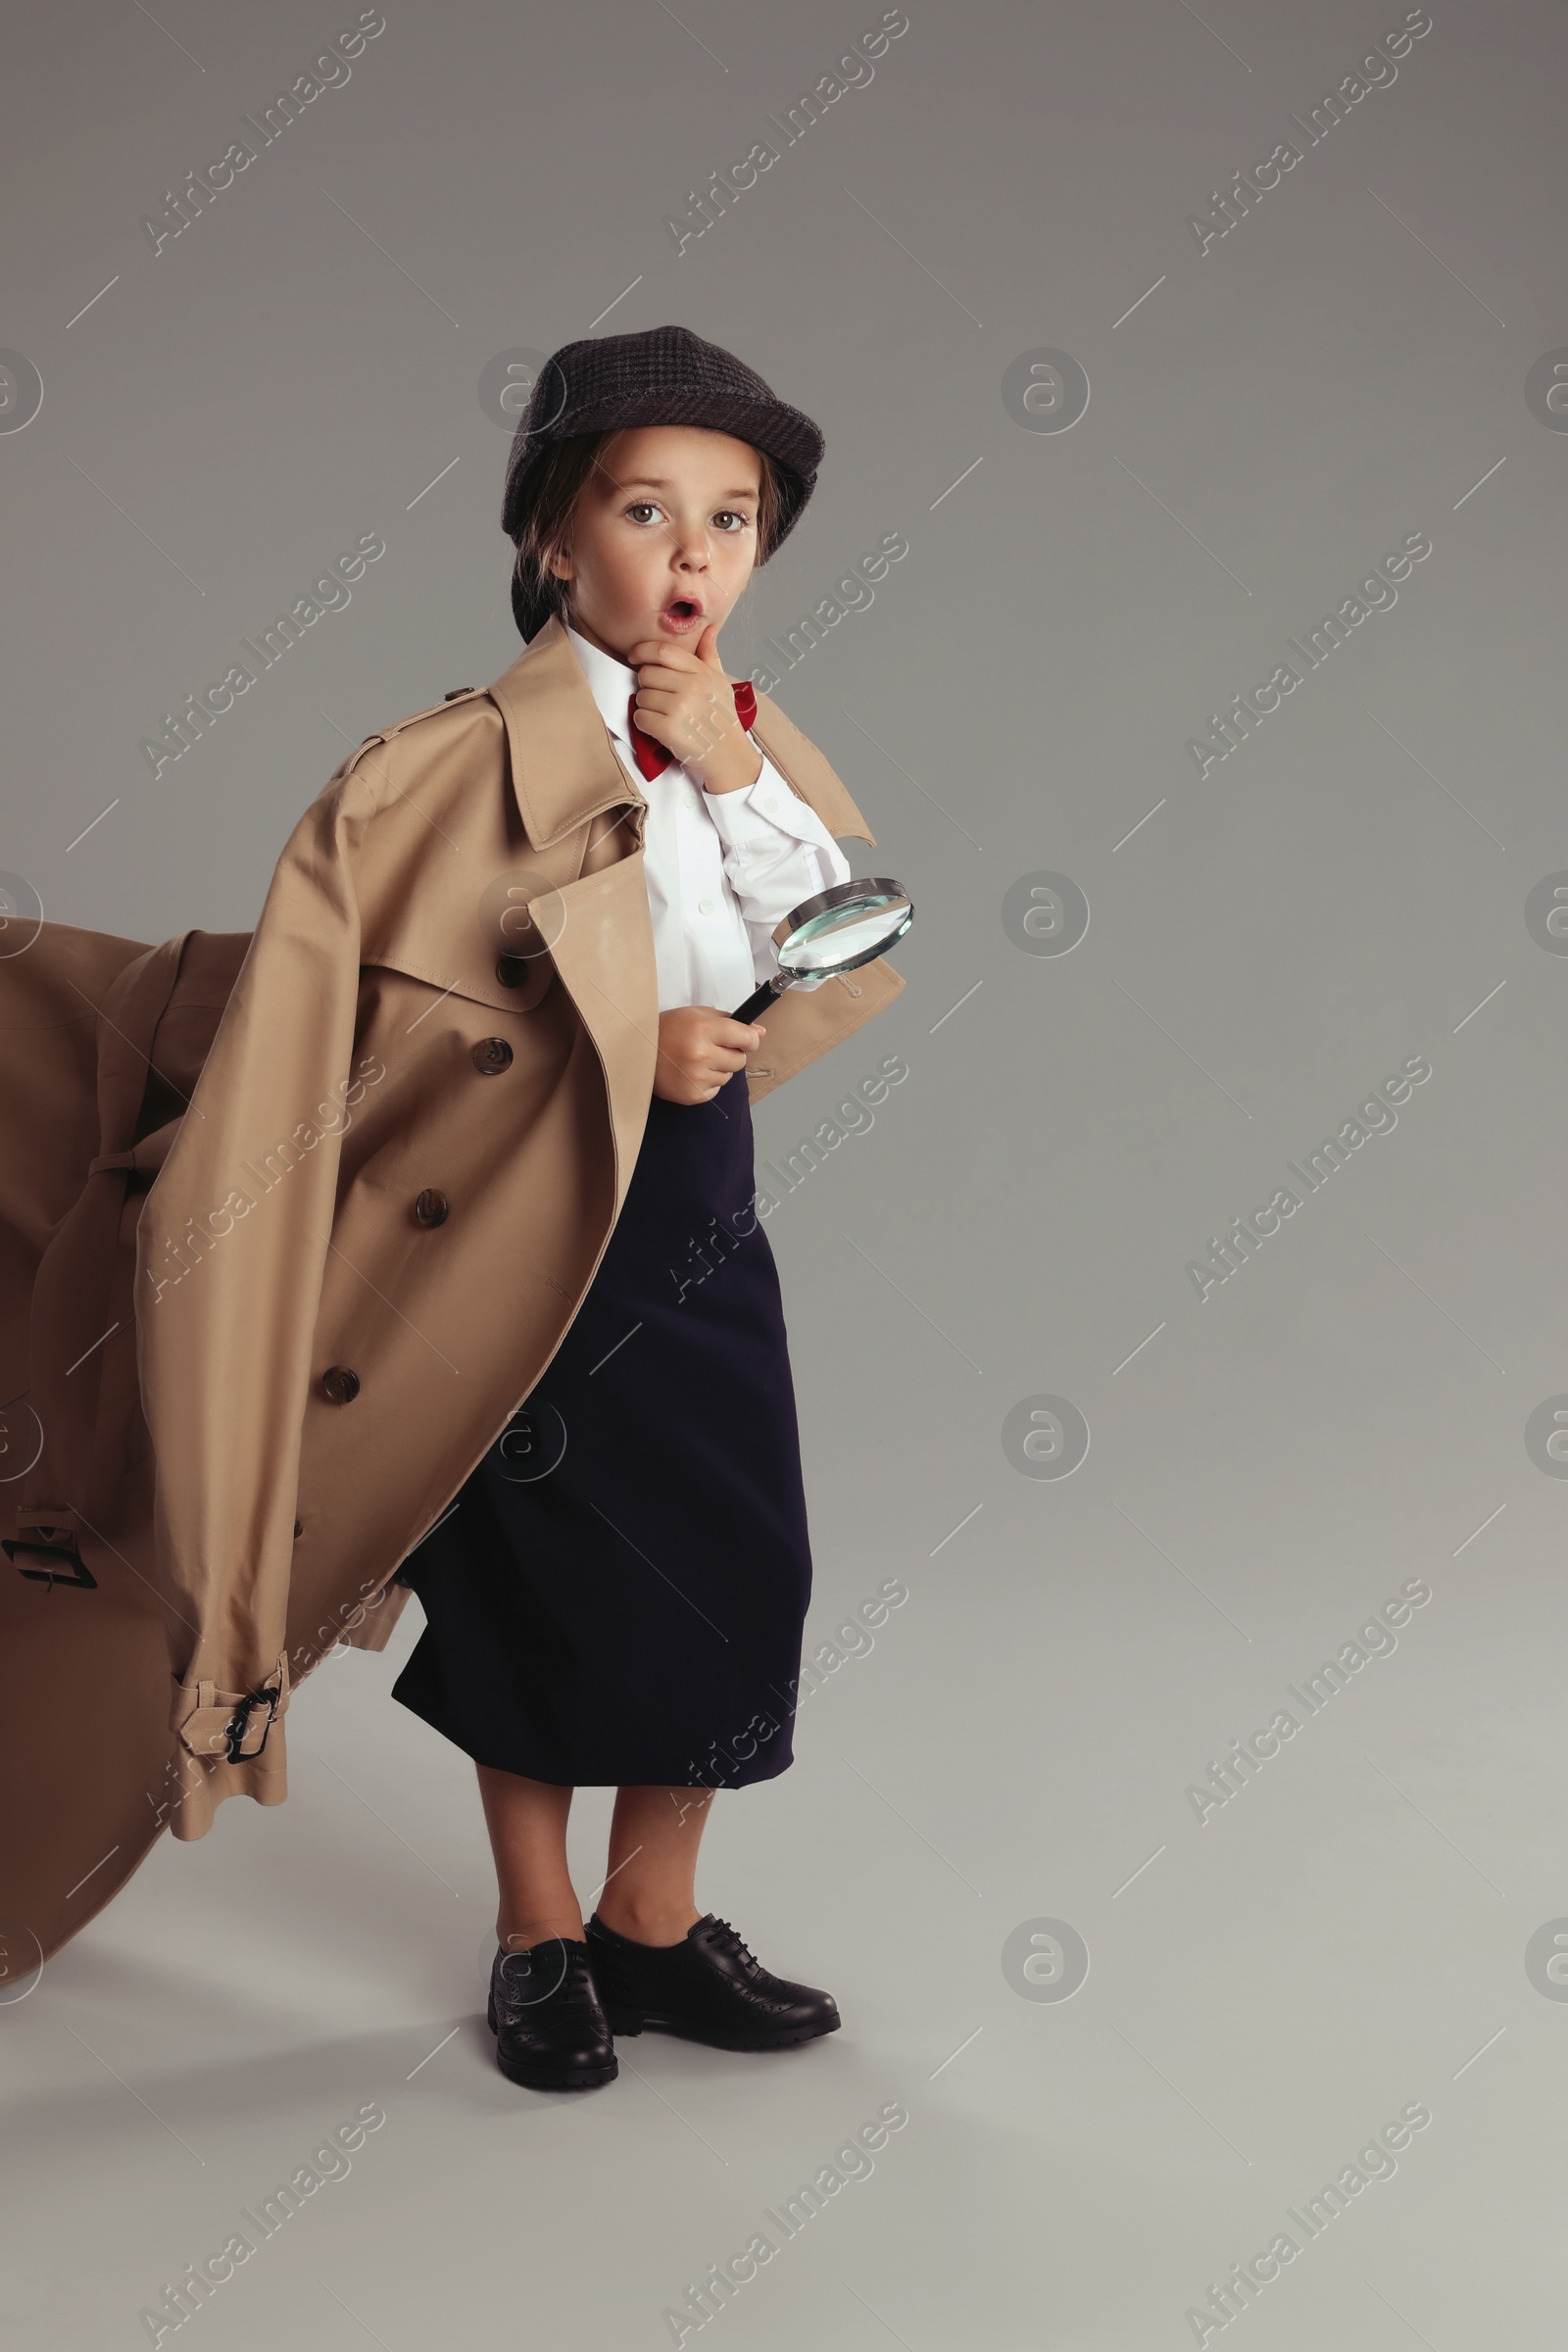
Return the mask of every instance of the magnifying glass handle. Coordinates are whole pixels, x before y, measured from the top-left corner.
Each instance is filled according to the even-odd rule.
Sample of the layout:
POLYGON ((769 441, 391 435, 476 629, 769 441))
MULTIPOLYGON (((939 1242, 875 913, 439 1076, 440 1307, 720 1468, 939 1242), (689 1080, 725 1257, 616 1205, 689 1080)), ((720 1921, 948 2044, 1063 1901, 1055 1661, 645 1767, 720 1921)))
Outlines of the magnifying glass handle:
POLYGON ((735 1020, 749 1024, 755 1021, 761 1012, 773 1004, 790 982, 782 973, 771 975, 731 1016, 735 1020))

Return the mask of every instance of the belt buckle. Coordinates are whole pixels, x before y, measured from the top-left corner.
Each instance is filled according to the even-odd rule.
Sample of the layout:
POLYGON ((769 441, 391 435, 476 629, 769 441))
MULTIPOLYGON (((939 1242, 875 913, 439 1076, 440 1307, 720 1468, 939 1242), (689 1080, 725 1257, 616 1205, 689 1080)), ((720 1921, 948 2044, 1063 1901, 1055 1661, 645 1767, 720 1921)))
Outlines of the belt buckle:
POLYGON ((270 1732, 276 1717, 281 1690, 280 1684, 249 1690, 243 1695, 224 1729, 226 1760, 232 1763, 255 1760, 264 1753, 270 1732), (270 1706, 261 1743, 256 1750, 243 1755, 240 1745, 248 1730, 250 1716, 254 1708, 264 1701, 270 1706))
POLYGON ((53 1544, 20 1539, 0 1541, 0 1547, 18 1568, 21 1576, 26 1579, 45 1582, 51 1589, 57 1585, 81 1589, 97 1589, 97 1580, 80 1556, 76 1539, 74 1534, 67 1544, 53 1544), (19 1555, 67 1562, 73 1574, 54 1568, 21 1567, 19 1555))

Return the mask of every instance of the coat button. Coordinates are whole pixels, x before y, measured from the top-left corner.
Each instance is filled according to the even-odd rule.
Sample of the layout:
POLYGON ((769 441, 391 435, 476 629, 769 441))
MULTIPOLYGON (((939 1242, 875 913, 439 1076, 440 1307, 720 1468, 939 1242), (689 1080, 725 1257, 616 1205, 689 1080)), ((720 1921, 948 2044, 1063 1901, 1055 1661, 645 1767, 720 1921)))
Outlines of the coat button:
POLYGON ((464 689, 449 690, 444 696, 444 700, 449 702, 466 694, 475 692, 473 688, 462 688, 464 689))
POLYGON ((503 956, 496 964, 496 977, 503 986, 510 988, 520 988, 531 977, 533 965, 529 959, 520 956, 503 956))
POLYGON ((293 1527, 293 1535, 296 1540, 302 1536, 303 1532, 303 1522, 296 1517, 293 1527))
POLYGON ((333 1366, 323 1374, 321 1386, 326 1396, 335 1403, 344 1404, 354 1399, 359 1393, 361 1384, 358 1374, 351 1368, 344 1366, 333 1366))
POLYGON ((482 1041, 472 1049, 472 1063, 481 1075, 499 1074, 511 1064, 514 1058, 513 1048, 505 1038, 494 1037, 482 1041))
POLYGON ((414 1201, 414 1215, 420 1225, 430 1227, 439 1226, 447 1219, 450 1205, 448 1197, 437 1188, 424 1188, 414 1201))

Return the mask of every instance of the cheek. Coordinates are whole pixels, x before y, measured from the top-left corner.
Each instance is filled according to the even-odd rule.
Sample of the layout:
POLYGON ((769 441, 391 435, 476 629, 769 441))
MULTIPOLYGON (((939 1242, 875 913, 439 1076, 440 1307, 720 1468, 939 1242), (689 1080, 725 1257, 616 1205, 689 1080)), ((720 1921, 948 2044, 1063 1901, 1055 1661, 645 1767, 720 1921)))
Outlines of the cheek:
POLYGON ((597 607, 606 621, 620 625, 646 618, 649 608, 660 603, 660 567, 655 551, 646 543, 625 533, 586 534, 575 552, 575 587, 597 607))
POLYGON ((721 586, 726 603, 732 606, 744 591, 755 570, 756 539, 749 532, 736 546, 727 545, 715 550, 713 570, 721 586))

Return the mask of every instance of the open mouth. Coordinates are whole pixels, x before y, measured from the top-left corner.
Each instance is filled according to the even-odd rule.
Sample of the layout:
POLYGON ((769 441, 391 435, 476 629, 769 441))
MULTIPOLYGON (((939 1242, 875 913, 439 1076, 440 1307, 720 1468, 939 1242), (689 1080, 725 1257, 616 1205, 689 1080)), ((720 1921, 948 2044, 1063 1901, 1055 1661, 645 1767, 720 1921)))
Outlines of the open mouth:
POLYGON ((704 617, 702 606, 694 600, 682 598, 671 599, 662 612, 661 618, 664 626, 679 631, 687 630, 701 623, 704 617))

